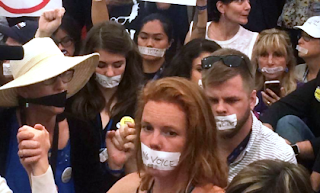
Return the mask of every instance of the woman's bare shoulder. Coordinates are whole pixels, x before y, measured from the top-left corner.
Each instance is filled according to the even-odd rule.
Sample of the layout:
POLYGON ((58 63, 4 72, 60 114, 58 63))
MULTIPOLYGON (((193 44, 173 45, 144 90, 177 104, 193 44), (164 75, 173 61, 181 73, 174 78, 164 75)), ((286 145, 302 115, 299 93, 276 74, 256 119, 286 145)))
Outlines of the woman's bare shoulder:
POLYGON ((130 174, 129 174, 120 179, 117 183, 112 186, 112 188, 107 192, 110 193, 120 193, 118 192, 125 193, 135 193, 140 184, 140 178, 138 173, 132 173, 130 174))

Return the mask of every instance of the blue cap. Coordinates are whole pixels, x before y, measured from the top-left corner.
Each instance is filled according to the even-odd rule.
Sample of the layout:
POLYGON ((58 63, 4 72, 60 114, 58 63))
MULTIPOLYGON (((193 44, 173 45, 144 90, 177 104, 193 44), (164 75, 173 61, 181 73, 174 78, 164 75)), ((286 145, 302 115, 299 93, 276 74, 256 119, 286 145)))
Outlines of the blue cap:
POLYGON ((34 38, 36 32, 38 28, 38 21, 27 20, 19 23, 11 27, 5 26, 7 25, 1 25, 0 23, 0 33, 1 33, 6 36, 10 37, 18 42, 22 44, 24 44, 31 40, 33 38, 34 38))

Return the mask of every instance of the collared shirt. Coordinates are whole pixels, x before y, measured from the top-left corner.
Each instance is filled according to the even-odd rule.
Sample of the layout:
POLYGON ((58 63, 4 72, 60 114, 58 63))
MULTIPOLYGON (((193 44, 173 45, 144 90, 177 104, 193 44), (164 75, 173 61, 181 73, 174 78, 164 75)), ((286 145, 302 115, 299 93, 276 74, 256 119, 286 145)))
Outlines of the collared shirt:
POLYGON ((252 114, 253 121, 251 135, 248 144, 246 148, 238 157, 234 162, 229 165, 229 174, 228 181, 230 182, 244 167, 255 161, 260 160, 268 159, 275 160, 275 159, 279 160, 293 163, 297 163, 294 153, 290 145, 287 144, 283 138, 282 138, 276 133, 271 130, 265 126, 252 114))
POLYGON ((308 82, 307 78, 309 71, 308 66, 305 64, 300 64, 296 66, 295 69, 295 73, 299 81, 302 81, 304 83, 308 82))

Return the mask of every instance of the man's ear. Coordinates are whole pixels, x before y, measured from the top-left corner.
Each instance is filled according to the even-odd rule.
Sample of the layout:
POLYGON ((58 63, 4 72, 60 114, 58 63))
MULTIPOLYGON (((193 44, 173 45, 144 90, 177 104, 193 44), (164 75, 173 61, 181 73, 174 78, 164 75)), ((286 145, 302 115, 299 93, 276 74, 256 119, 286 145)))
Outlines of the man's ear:
POLYGON ((216 6, 218 11, 222 14, 226 13, 225 12, 225 8, 224 10, 225 7, 225 4, 221 1, 217 1, 216 6))
POLYGON ((255 108, 257 100, 257 97, 256 92, 257 94, 256 90, 253 90, 250 95, 249 97, 250 103, 250 109, 253 110, 255 108))

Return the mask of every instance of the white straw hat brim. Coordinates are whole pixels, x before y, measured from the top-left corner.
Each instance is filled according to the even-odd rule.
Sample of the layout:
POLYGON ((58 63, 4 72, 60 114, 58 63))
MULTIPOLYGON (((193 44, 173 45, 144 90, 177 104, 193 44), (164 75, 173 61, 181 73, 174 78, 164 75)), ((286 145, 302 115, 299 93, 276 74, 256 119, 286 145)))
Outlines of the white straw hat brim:
MULTIPOLYGON (((99 60, 99 54, 92 54, 84 56, 67 57, 59 55, 53 56, 46 59, 37 64, 37 68, 33 68, 19 77, 4 85, 0 89, 0 106, 7 107, 18 106, 17 92, 17 88, 34 84, 39 83, 59 75, 64 72, 70 69, 74 69, 75 71, 72 80, 68 83, 67 88, 67 97, 70 97, 80 90, 88 81, 92 75, 94 73, 99 60)), ((14 63, 11 64, 14 65, 14 63)))

